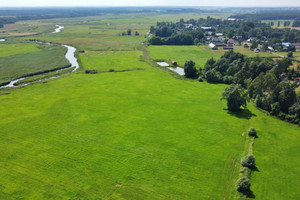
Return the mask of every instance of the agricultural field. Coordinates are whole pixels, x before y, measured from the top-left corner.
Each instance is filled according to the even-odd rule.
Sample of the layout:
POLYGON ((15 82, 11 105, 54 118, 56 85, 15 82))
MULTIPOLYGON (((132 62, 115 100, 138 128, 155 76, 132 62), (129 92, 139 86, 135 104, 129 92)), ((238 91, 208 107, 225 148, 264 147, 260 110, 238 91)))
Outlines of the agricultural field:
POLYGON ((85 69, 89 69, 91 70, 93 69, 101 71, 106 71, 111 69, 118 70, 128 69, 141 68, 147 67, 148 65, 140 59, 142 55, 142 51, 89 51, 82 54, 80 56, 81 62, 85 69), (118 59, 121 58, 123 59, 118 59))
MULTIPOLYGON (((112 200, 131 199, 238 199, 235 184, 239 174, 241 158, 247 154, 249 139, 246 132, 252 125, 257 129, 259 137, 255 139, 254 150, 258 170, 251 175, 251 189, 255 199, 283 199, 295 200, 300 199, 298 188, 300 184, 299 127, 278 120, 259 110, 249 103, 248 112, 232 113, 226 110, 226 101, 220 101, 221 95, 227 85, 195 81, 176 77, 172 73, 155 66, 152 60, 175 60, 182 66, 186 60, 195 60, 197 68, 202 67, 211 56, 216 59, 223 55, 223 50, 212 51, 208 46, 143 46, 150 26, 162 20, 176 21, 183 17, 188 19, 204 16, 192 14, 168 15, 149 15, 131 14, 65 19, 40 20, 39 23, 59 24, 65 26, 61 33, 14 38, 14 43, 33 39, 37 39, 75 46, 80 51, 77 55, 81 65, 79 71, 44 83, 39 82, 25 87, 0 89, 0 178, 0 199, 108 199, 112 200), (94 69, 99 71, 131 69, 142 68, 144 70, 90 74, 84 74, 85 69, 94 69), (139 32, 141 36, 118 36, 128 29, 139 32)), ((55 46, 39 46, 34 44, 16 43, 21 46, 15 56, 13 49, 7 51, 5 56, 0 57, 0 62, 8 57, 16 56, 16 66, 26 62, 32 65, 40 60, 47 61, 48 65, 53 62, 52 56, 62 58, 66 49, 55 46), (26 58, 30 58, 32 62, 27 62, 26 58)), ((256 53, 238 46, 236 50, 249 56, 275 56, 267 53, 256 53)))
POLYGON ((7 82, 22 76, 30 74, 47 70, 55 69, 64 67, 69 65, 69 63, 64 56, 67 50, 66 48, 61 46, 55 45, 43 45, 32 43, 0 43, 0 72, 1 70, 0 79, 0 84, 7 82))
MULTIPOLYGON (((207 60, 213 57, 214 59, 218 59, 228 50, 224 50, 220 48, 218 49, 220 50, 212 50, 210 47, 206 46, 149 46, 148 49, 150 53, 151 58, 155 60, 167 60, 171 61, 173 60, 177 61, 179 65, 183 66, 186 60, 193 60, 196 64, 196 65, 197 70, 200 66, 202 68, 204 67, 207 60)), ((241 46, 234 46, 234 51, 239 52, 248 56, 251 57, 259 56, 264 57, 279 57, 266 52, 255 53, 248 48, 245 48, 241 46)))
POLYGON ((14 24, 6 24, 3 29, 2 27, 0 30, 0 37, 4 37, 9 38, 19 36, 35 35, 36 34, 48 33, 52 31, 54 26, 52 23, 44 23, 37 21, 19 21, 21 22, 17 22, 14 24))

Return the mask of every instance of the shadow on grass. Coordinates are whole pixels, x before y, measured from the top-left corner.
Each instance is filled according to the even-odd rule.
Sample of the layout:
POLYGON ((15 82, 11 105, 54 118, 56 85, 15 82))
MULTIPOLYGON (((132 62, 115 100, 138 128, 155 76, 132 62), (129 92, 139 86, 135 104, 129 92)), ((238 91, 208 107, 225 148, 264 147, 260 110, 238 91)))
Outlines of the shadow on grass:
POLYGON ((248 191, 245 195, 247 196, 247 198, 255 199, 255 196, 252 190, 248 191))
POLYGON ((236 117, 244 119, 248 119, 248 120, 252 117, 254 116, 255 118, 256 115, 252 113, 251 112, 250 110, 246 109, 242 110, 236 111, 229 111, 228 109, 228 114, 229 114, 236 117))
POLYGON ((250 169, 255 172, 260 172, 260 171, 255 165, 254 167, 250 169))

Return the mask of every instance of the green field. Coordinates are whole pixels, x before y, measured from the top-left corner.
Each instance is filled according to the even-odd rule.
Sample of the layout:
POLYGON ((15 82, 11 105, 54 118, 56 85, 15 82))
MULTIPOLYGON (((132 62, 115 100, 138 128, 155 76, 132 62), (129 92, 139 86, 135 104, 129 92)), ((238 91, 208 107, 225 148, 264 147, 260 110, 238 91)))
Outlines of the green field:
MULTIPOLYGON (((300 184, 299 155, 300 136, 298 127, 276 119, 258 110, 250 103, 248 112, 234 114, 226 111, 226 101, 220 101, 221 95, 226 85, 178 79, 157 67, 149 65, 150 58, 161 60, 175 60, 182 66, 186 60, 195 60, 197 67, 203 67, 207 59, 213 57, 217 59, 223 54, 223 50, 212 51, 206 46, 150 46, 144 49, 141 45, 151 24, 167 19, 175 21, 184 16, 191 18, 192 14, 160 15, 156 16, 140 15, 103 16, 82 18, 41 20, 48 23, 60 24, 66 27, 61 33, 16 38, 15 40, 39 39, 73 45, 86 52, 78 54, 82 69, 69 75, 50 81, 19 88, 6 88, 0 90, 0 178, 0 199, 101 199, 105 200, 184 199, 237 199, 235 184, 239 174, 241 158, 247 154, 248 143, 247 128, 254 126, 258 132, 258 137, 255 141, 254 150, 258 170, 251 175, 251 188, 256 200, 299 200, 300 196, 298 189, 300 184), (129 69, 144 68, 144 70, 91 74, 85 74, 83 69, 95 69, 100 71, 129 69), (129 28, 140 31, 141 36, 130 36, 122 37, 117 34, 129 28)), ((263 53, 256 54, 239 46, 236 50, 251 56, 272 56, 263 53)), ((29 55, 44 52, 32 46, 29 55)), ((61 50, 55 49, 56 54, 61 50)))
POLYGON ((143 68, 149 66, 144 62, 139 59, 142 55, 142 51, 89 51, 82 54, 81 53, 80 58, 83 65, 85 69, 95 69, 101 71, 106 71, 112 69, 119 70, 137 68, 143 68))
MULTIPOLYGON (((227 51, 220 48, 218 49, 220 50, 211 50, 211 48, 207 46, 149 46, 148 49, 150 51, 150 55, 152 59, 157 60, 167 60, 171 61, 173 60, 177 61, 179 65, 184 65, 185 61, 189 60, 193 60, 196 64, 196 65, 197 70, 200 66, 202 68, 204 67, 207 60, 213 57, 214 59, 218 59, 227 51)), ((272 57, 276 56, 269 53, 264 52, 256 53, 252 51, 248 48, 245 48, 241 46, 234 46, 234 51, 236 51, 244 54, 250 57, 258 56, 267 57, 272 57)))
POLYGON ((54 45, 40 45, 33 43, 9 43, 5 44, 0 44, 0 49, 1 53, 0 58, 0 72, 1 70, 0 79, 0 84, 10 81, 19 77, 33 73, 64 67, 69 65, 69 62, 65 59, 64 55, 67 50, 65 47, 54 45))

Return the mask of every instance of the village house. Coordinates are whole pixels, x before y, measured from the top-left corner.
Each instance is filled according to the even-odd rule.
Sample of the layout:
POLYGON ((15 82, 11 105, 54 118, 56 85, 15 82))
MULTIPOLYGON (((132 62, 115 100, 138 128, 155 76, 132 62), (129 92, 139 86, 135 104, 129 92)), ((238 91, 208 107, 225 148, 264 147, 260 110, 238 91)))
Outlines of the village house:
POLYGON ((282 44, 283 46, 288 48, 289 47, 291 46, 291 43, 287 42, 282 42, 282 44))
POLYGON ((214 43, 210 43, 209 46, 212 50, 218 50, 218 48, 214 43))
POLYGON ((193 27, 193 24, 184 24, 185 28, 189 28, 193 27))
POLYGON ((212 31, 213 30, 212 27, 202 27, 200 28, 206 31, 212 31))
POLYGON ((228 40, 227 43, 227 44, 231 46, 236 45, 236 46, 240 44, 239 43, 233 39, 232 38, 228 40))
POLYGON ((254 37, 250 37, 247 41, 247 42, 251 42, 250 43, 254 41, 255 40, 257 39, 254 37))
POLYGON ((226 44, 222 42, 213 42, 214 45, 218 47, 222 47, 226 46, 226 44))
POLYGON ((255 53, 259 53, 260 51, 260 49, 256 48, 254 50, 255 53))

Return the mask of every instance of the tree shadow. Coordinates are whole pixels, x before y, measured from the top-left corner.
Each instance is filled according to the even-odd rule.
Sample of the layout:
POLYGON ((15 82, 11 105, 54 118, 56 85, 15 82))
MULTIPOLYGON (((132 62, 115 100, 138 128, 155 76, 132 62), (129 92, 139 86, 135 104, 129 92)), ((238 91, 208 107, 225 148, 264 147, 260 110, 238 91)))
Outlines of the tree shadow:
POLYGON ((252 117, 254 117, 252 116, 256 117, 256 115, 252 113, 251 112, 251 111, 247 109, 243 109, 242 111, 242 109, 238 111, 229 111, 229 109, 227 113, 238 118, 244 119, 248 119, 248 120, 252 117))
POLYGON ((251 168, 251 170, 256 172, 260 172, 260 170, 255 166, 251 168))
POLYGON ((255 196, 252 190, 248 191, 245 195, 247 196, 247 198, 255 199, 255 196))

